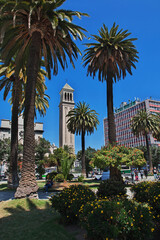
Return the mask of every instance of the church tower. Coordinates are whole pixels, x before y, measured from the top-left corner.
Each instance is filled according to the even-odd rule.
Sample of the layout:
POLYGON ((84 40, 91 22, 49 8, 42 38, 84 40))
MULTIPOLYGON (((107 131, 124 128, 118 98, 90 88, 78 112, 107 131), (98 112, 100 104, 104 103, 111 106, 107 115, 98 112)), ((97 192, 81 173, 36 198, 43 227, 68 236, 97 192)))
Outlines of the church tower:
POLYGON ((67 115, 69 111, 73 109, 75 104, 73 99, 73 95, 74 89, 72 88, 66 83, 65 85, 60 92, 60 96, 59 113, 59 147, 64 147, 64 145, 66 145, 72 148, 74 154, 75 148, 75 138, 74 134, 70 133, 68 130, 66 122, 68 120, 66 116, 67 115))

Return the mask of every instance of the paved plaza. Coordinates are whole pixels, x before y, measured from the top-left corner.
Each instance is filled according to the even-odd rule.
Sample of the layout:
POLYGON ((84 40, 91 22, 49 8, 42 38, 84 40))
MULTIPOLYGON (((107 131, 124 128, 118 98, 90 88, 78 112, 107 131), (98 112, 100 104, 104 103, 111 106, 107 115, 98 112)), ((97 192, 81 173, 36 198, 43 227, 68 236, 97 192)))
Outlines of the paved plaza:
MULTIPOLYGON (((0 202, 3 201, 11 200, 14 199, 15 190, 3 190, 5 191, 0 191, 0 202)), ((38 191, 38 195, 39 199, 49 199, 51 195, 55 194, 56 193, 49 192, 47 193, 42 191, 38 191)), ((152 176, 148 176, 146 180, 146 178, 143 179, 143 181, 154 181, 154 177, 152 176)), ((127 188, 127 193, 130 199, 131 197, 132 199, 132 194, 129 188, 127 188)), ((6 183, 7 182, 2 182, 1 180, 0 184, 6 183)), ((138 182, 140 182, 139 180, 138 182)))

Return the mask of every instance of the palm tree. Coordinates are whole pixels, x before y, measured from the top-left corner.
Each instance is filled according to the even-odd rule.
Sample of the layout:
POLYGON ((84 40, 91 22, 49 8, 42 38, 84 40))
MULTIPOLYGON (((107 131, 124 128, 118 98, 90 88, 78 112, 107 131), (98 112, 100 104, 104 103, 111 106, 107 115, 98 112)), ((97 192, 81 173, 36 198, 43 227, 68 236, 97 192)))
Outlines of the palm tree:
POLYGON ((87 15, 76 11, 64 10, 59 8, 66 0, 43 0, 39 1, 29 0, 25 1, 15 1, 7 3, 0 1, 1 11, 1 21, 0 26, 3 37, 1 49, 1 58, 4 59, 6 64, 10 61, 13 56, 16 56, 16 71, 17 73, 27 59, 27 79, 25 96, 24 125, 24 155, 21 179, 20 183, 15 195, 16 198, 37 196, 37 192, 38 188, 35 177, 35 161, 34 150, 35 146, 34 133, 34 115, 35 93, 36 80, 40 65, 41 58, 44 57, 46 71, 48 72, 48 77, 51 78, 51 69, 53 69, 53 73, 55 76, 58 72, 58 61, 64 71, 67 66, 67 57, 74 67, 73 58, 77 60, 79 49, 71 38, 83 40, 84 35, 83 31, 84 29, 72 23, 74 15, 80 17, 83 15, 87 15))
MULTIPOLYGON (((113 83, 121 79, 121 77, 125 78, 127 72, 132 75, 131 67, 136 68, 134 62, 137 62, 138 57, 137 54, 138 53, 135 47, 132 42, 137 38, 127 38, 131 33, 128 32, 128 30, 122 31, 124 29, 118 30, 119 26, 114 23, 112 27, 109 32, 108 28, 104 25, 99 31, 99 35, 92 35, 92 40, 95 42, 86 44, 87 48, 83 57, 84 67, 88 66, 87 70, 87 74, 94 78, 97 72, 98 74, 98 80, 104 82, 102 81, 106 81, 107 89, 107 101, 108 123, 108 135, 110 144, 115 145, 116 143, 116 130, 114 118, 113 103, 113 83)), ((120 171, 116 168, 111 168, 111 178, 115 177, 120 178, 120 171)))
POLYGON ((158 126, 158 131, 153 134, 154 137, 159 141, 160 141, 160 113, 156 113, 155 118, 156 121, 158 126))
POLYGON ((0 89, 1 91, 4 87, 4 94, 3 96, 5 101, 8 94, 12 87, 12 104, 13 102, 12 109, 11 129, 11 142, 10 161, 9 171, 8 182, 8 187, 13 188, 14 188, 18 187, 19 181, 17 169, 18 148, 18 120, 19 104, 20 100, 21 84, 20 82, 22 81, 21 77, 15 77, 14 72, 15 65, 14 67, 12 62, 11 62, 8 67, 6 67, 2 65, 0 67, 1 72, 0 76, 4 76, 0 81, 0 89))
POLYGON ((97 114, 95 110, 91 110, 89 107, 89 105, 84 102, 83 103, 79 102, 76 106, 76 108, 72 110, 71 109, 67 115, 68 118, 67 123, 68 130, 72 133, 77 135, 81 135, 82 154, 82 175, 86 177, 85 157, 85 135, 90 133, 90 134, 94 132, 94 128, 97 129, 97 124, 99 124, 98 117, 97 119, 98 112, 97 114))
POLYGON ((138 112, 132 119, 131 129, 133 133, 137 136, 139 136, 141 134, 145 136, 146 142, 147 151, 148 155, 149 163, 150 172, 153 172, 153 169, 152 158, 149 143, 148 138, 148 134, 153 133, 158 131, 158 126, 154 115, 147 111, 143 110, 142 110, 138 112))
MULTIPOLYGON (((17 165, 18 143, 18 116, 24 109, 24 103, 25 95, 24 97, 26 76, 26 71, 25 69, 20 71, 19 75, 16 79, 15 74, 15 65, 14 61, 11 61, 9 65, 10 66, 5 67, 3 63, 0 66, 0 76, 2 77, 0 81, 0 89, 1 91, 4 87, 4 93, 3 97, 5 101, 7 96, 11 90, 12 94, 10 100, 10 102, 12 106, 12 110, 11 133, 11 144, 10 163, 8 181, 8 187, 13 188, 19 187, 18 186, 19 180, 17 170, 17 165)), ((49 106, 48 100, 49 96, 44 94, 44 91, 47 89, 44 82, 45 80, 45 76, 47 76, 46 72, 42 69, 41 68, 38 74, 36 85, 35 112, 35 116, 36 114, 36 108, 40 114, 41 115, 45 115, 46 111, 46 110, 49 106)))

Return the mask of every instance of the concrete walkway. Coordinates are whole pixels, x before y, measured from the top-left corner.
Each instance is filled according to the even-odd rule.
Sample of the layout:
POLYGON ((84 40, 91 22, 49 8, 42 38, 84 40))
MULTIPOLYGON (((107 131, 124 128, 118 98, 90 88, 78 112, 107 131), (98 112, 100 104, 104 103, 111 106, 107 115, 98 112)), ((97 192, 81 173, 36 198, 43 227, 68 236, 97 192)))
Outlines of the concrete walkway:
MULTIPOLYGON (((4 190, 6 191, 0 191, 0 202, 3 201, 11 200, 15 198, 14 197, 15 191, 9 190, 10 191, 4 190)), ((39 190, 38 195, 39 199, 49 199, 51 195, 55 194, 53 193, 47 193, 40 191, 39 190)))

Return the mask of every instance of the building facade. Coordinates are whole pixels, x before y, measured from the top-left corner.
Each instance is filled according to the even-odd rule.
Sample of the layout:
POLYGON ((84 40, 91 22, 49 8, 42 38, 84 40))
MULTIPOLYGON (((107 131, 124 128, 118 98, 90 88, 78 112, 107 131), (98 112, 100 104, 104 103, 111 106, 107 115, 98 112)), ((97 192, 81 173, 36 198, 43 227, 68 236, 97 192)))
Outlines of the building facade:
POLYGON ((67 126, 67 122, 68 118, 65 116, 67 115, 69 111, 73 109, 75 105, 74 101, 73 96, 74 89, 72 88, 66 83, 65 85, 60 92, 60 96, 59 113, 59 147, 63 147, 66 145, 73 149, 73 153, 75 150, 75 135, 69 132, 67 126))
MULTIPOLYGON (((0 139, 2 140, 6 138, 11 138, 11 121, 9 120, 3 119, 1 120, 0 133, 0 139)), ((24 127, 24 122, 22 116, 20 116, 18 120, 18 141, 23 144, 24 127)), ((35 136, 35 140, 38 140, 39 138, 43 138, 43 123, 37 122, 35 122, 34 128, 35 136)))
MULTIPOLYGON (((126 102, 121 103, 120 108, 116 109, 115 108, 115 113, 116 135, 116 139, 118 144, 120 145, 124 145, 127 147, 137 147, 142 145, 145 146, 146 144, 145 136, 141 135, 138 137, 134 136, 134 135, 131 130, 130 125, 131 127, 131 119, 137 114, 139 110, 143 110, 148 111, 152 113, 160 113, 160 101, 149 99, 142 101, 141 102, 138 98, 134 100, 136 101, 129 101, 128 103, 126 102)), ((106 117, 104 120, 104 129, 105 147, 108 143, 108 120, 106 117)), ((148 138, 150 146, 151 145, 156 145, 160 146, 160 142, 159 142, 154 138, 153 138, 152 134, 148 134, 148 138)))

